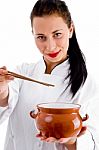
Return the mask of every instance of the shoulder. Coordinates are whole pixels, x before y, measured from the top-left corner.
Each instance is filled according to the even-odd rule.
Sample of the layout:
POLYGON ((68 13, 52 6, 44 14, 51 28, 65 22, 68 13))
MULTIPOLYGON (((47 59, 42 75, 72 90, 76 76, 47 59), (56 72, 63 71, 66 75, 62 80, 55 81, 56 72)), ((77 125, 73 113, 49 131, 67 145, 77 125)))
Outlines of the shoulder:
POLYGON ((99 98, 99 86, 96 81, 96 80, 93 75, 89 73, 84 84, 83 85, 80 90, 80 98, 82 99, 86 99, 86 102, 89 98, 90 100, 91 102, 91 98, 92 99, 98 96, 99 98))
POLYGON ((88 73, 86 80, 83 86, 83 88, 89 89, 90 90, 94 90, 92 91, 96 90, 97 86, 98 88, 98 85, 94 76, 90 73, 88 73))

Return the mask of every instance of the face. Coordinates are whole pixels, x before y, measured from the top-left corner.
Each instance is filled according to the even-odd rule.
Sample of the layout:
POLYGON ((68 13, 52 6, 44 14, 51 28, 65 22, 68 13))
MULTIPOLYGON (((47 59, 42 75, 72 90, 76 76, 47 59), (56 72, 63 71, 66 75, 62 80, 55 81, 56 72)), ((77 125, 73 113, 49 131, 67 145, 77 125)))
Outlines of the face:
POLYGON ((53 66, 58 64, 66 60, 67 56, 67 52, 69 45, 69 38, 71 38, 73 31, 73 26, 71 25, 70 29, 65 22, 62 17, 54 15, 50 15, 52 16, 36 17, 34 17, 33 22, 33 32, 35 40, 36 45, 41 53, 42 53, 45 61, 47 65, 51 65, 53 66))

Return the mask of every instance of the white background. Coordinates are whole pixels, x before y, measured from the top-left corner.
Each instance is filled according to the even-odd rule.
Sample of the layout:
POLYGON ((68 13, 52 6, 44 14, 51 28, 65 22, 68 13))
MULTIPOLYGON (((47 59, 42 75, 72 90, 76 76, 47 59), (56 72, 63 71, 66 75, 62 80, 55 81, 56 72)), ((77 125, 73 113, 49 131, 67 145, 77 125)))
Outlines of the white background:
MULTIPOLYGON (((5 65, 10 69, 23 62, 34 62, 38 60, 41 56, 38 51, 34 43, 34 40, 31 32, 31 28, 29 16, 33 6, 36 1, 37 0, 0 0, 0 67, 4 65, 5 65)), ((67 4, 69 8, 75 25, 77 37, 80 46, 86 57, 87 61, 87 66, 90 72, 92 73, 98 83, 99 66, 98 68, 99 60, 98 56, 99 46, 99 15, 98 4, 98 0, 85 0, 81 1, 77 0, 66 0, 67 4)), ((6 120, 4 123, 0 125, 0 150, 3 150, 4 141, 6 132, 7 122, 6 120)))

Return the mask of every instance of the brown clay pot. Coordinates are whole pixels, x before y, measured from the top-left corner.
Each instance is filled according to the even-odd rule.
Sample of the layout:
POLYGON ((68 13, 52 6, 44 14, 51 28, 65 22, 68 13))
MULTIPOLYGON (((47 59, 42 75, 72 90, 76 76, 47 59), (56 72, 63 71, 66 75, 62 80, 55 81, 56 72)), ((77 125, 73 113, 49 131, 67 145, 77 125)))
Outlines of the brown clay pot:
POLYGON ((34 119, 35 119, 37 129, 40 131, 41 136, 48 137, 54 137, 58 139, 61 138, 76 137, 79 133, 82 127, 82 121, 86 120, 86 118, 82 119, 79 113, 80 105, 76 104, 70 104, 64 103, 55 102, 51 103, 42 103, 37 105, 37 111, 36 115, 34 110, 30 112, 30 116, 34 119))

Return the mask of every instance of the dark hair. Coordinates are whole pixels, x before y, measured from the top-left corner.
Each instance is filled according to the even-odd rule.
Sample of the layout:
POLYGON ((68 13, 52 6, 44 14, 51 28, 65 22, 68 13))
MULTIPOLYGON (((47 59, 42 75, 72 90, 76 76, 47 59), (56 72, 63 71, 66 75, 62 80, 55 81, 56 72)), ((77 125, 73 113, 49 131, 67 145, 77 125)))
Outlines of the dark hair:
MULTIPOLYGON (((85 58, 84 55, 80 49, 79 45, 78 44, 75 32, 75 30, 74 29, 72 38, 70 38, 69 43, 68 53, 69 57, 69 61, 70 65, 68 77, 70 77, 69 84, 68 86, 71 86, 71 91, 73 95, 74 96, 80 87, 82 85, 83 85, 87 77, 87 71, 85 62, 85 58)), ((31 22, 31 26, 33 23, 33 18, 36 17, 42 17, 47 15, 58 14, 56 15, 61 16, 66 23, 69 29, 72 22, 71 15, 64 1, 58 0, 38 0, 34 6, 30 16, 31 22)))

